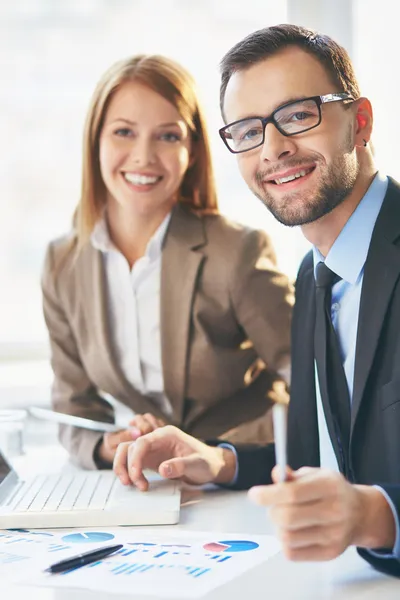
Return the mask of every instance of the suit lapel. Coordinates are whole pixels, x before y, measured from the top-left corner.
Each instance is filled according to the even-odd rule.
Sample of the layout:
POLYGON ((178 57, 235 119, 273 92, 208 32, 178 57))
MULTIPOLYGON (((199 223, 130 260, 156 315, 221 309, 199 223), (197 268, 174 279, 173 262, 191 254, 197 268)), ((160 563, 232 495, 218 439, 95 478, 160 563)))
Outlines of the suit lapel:
MULTIPOLYGON (((113 352, 107 304, 106 276, 101 253, 89 245, 83 251, 81 277, 81 287, 84 291, 85 299, 84 306, 87 326, 93 337, 93 345, 95 349, 99 364, 101 364, 103 380, 107 382, 109 389, 104 391, 117 390, 122 391, 126 400, 129 399, 130 403, 135 406, 135 412, 140 413, 148 412, 150 399, 145 400, 141 395, 127 380, 113 352)), ((164 418, 155 402, 151 410, 156 417, 164 418)), ((116 397, 117 401, 122 399, 116 397)))
POLYGON ((288 451, 290 464, 294 469, 304 465, 313 466, 319 466, 319 441, 316 402, 314 362, 315 293, 315 286, 312 253, 305 260, 305 268, 299 275, 296 285, 296 298, 293 317, 292 332, 292 371, 291 398, 289 406, 288 427, 288 451))
POLYGON ((365 266, 364 277, 360 303, 358 326, 352 406, 351 429, 353 431, 370 370, 372 365, 389 302, 395 285, 400 275, 400 249, 393 243, 400 235, 400 191, 399 186, 389 178, 389 186, 382 207, 375 225, 365 266))
POLYGON ((166 395, 172 405, 174 422, 181 423, 183 415, 186 379, 186 368, 190 330, 190 323, 193 299, 198 273, 204 258, 201 248, 206 242, 202 219, 187 209, 179 205, 174 210, 165 242, 162 261, 161 288, 160 300, 161 306, 161 343, 164 385, 166 395))
POLYGON ((118 366, 111 348, 111 339, 109 329, 109 320, 107 312, 105 272, 101 252, 88 245, 84 251, 83 263, 81 273, 81 284, 84 290, 85 301, 84 306, 86 314, 86 320, 89 330, 93 332, 97 354, 103 355, 103 361, 99 356, 99 362, 104 364, 109 372, 109 376, 115 375, 116 370, 118 373, 118 366))

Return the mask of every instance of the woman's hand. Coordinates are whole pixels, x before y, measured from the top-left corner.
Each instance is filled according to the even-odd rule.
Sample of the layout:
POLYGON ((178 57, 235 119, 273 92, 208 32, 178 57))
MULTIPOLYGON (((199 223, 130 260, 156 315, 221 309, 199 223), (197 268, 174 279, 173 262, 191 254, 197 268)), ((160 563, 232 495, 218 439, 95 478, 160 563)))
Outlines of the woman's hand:
POLYGON ((103 462, 111 465, 113 463, 117 448, 122 443, 134 441, 140 437, 157 429, 164 426, 165 422, 149 413, 142 415, 135 415, 133 419, 129 422, 129 428, 114 433, 105 433, 101 443, 97 451, 97 457, 103 462))
MULTIPOLYGON (((132 437, 130 439, 136 440, 139 437, 155 430, 166 425, 166 424, 163 420, 156 417, 150 413, 146 413, 142 415, 136 414, 129 424, 132 437)), ((127 439, 122 441, 128 441, 127 439)))

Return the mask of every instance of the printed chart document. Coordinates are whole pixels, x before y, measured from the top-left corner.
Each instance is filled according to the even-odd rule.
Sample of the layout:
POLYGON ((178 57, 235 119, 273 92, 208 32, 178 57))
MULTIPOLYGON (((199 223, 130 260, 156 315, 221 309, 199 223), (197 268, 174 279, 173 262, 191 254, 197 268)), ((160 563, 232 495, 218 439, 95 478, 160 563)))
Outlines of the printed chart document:
POLYGON ((132 589, 137 594, 158 596, 165 598, 198 598, 267 560, 280 550, 280 545, 276 537, 264 535, 259 536, 210 532, 167 531, 144 528, 125 529, 120 528, 100 531, 78 530, 61 537, 60 543, 75 543, 75 553, 83 552, 82 547, 92 542, 92 536, 103 537, 106 543, 124 543, 124 548, 111 556, 81 568, 59 575, 52 575, 42 572, 33 575, 32 569, 28 578, 24 578, 23 583, 31 585, 97 590, 111 594, 132 594, 132 589))
POLYGON ((71 531, 59 530, 53 531, 47 530, 37 530, 16 529, 12 530, 0 530, 0 581, 13 581, 17 582, 31 573, 35 575, 51 564, 85 551, 93 550, 108 544, 108 540, 113 539, 114 535, 94 531, 80 534, 80 550, 77 549, 76 536, 71 531))

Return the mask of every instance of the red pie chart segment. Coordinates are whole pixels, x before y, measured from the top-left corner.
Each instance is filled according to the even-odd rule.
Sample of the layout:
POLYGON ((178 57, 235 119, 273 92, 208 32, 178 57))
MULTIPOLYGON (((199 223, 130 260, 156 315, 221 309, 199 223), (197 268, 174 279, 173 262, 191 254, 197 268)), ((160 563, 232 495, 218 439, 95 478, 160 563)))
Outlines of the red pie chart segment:
POLYGON ((207 543, 203 547, 205 550, 213 552, 243 552, 256 549, 260 546, 255 542, 244 540, 222 540, 222 541, 207 543))

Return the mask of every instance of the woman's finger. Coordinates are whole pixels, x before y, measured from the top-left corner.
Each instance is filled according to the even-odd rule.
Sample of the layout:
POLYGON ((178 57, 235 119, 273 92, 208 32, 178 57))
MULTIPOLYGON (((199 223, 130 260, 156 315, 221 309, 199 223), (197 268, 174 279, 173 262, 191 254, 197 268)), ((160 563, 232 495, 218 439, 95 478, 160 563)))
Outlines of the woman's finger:
POLYGON ((136 414, 130 423, 133 428, 137 428, 140 431, 141 435, 144 435, 151 432, 160 427, 156 418, 150 413, 147 413, 143 415, 136 414))

